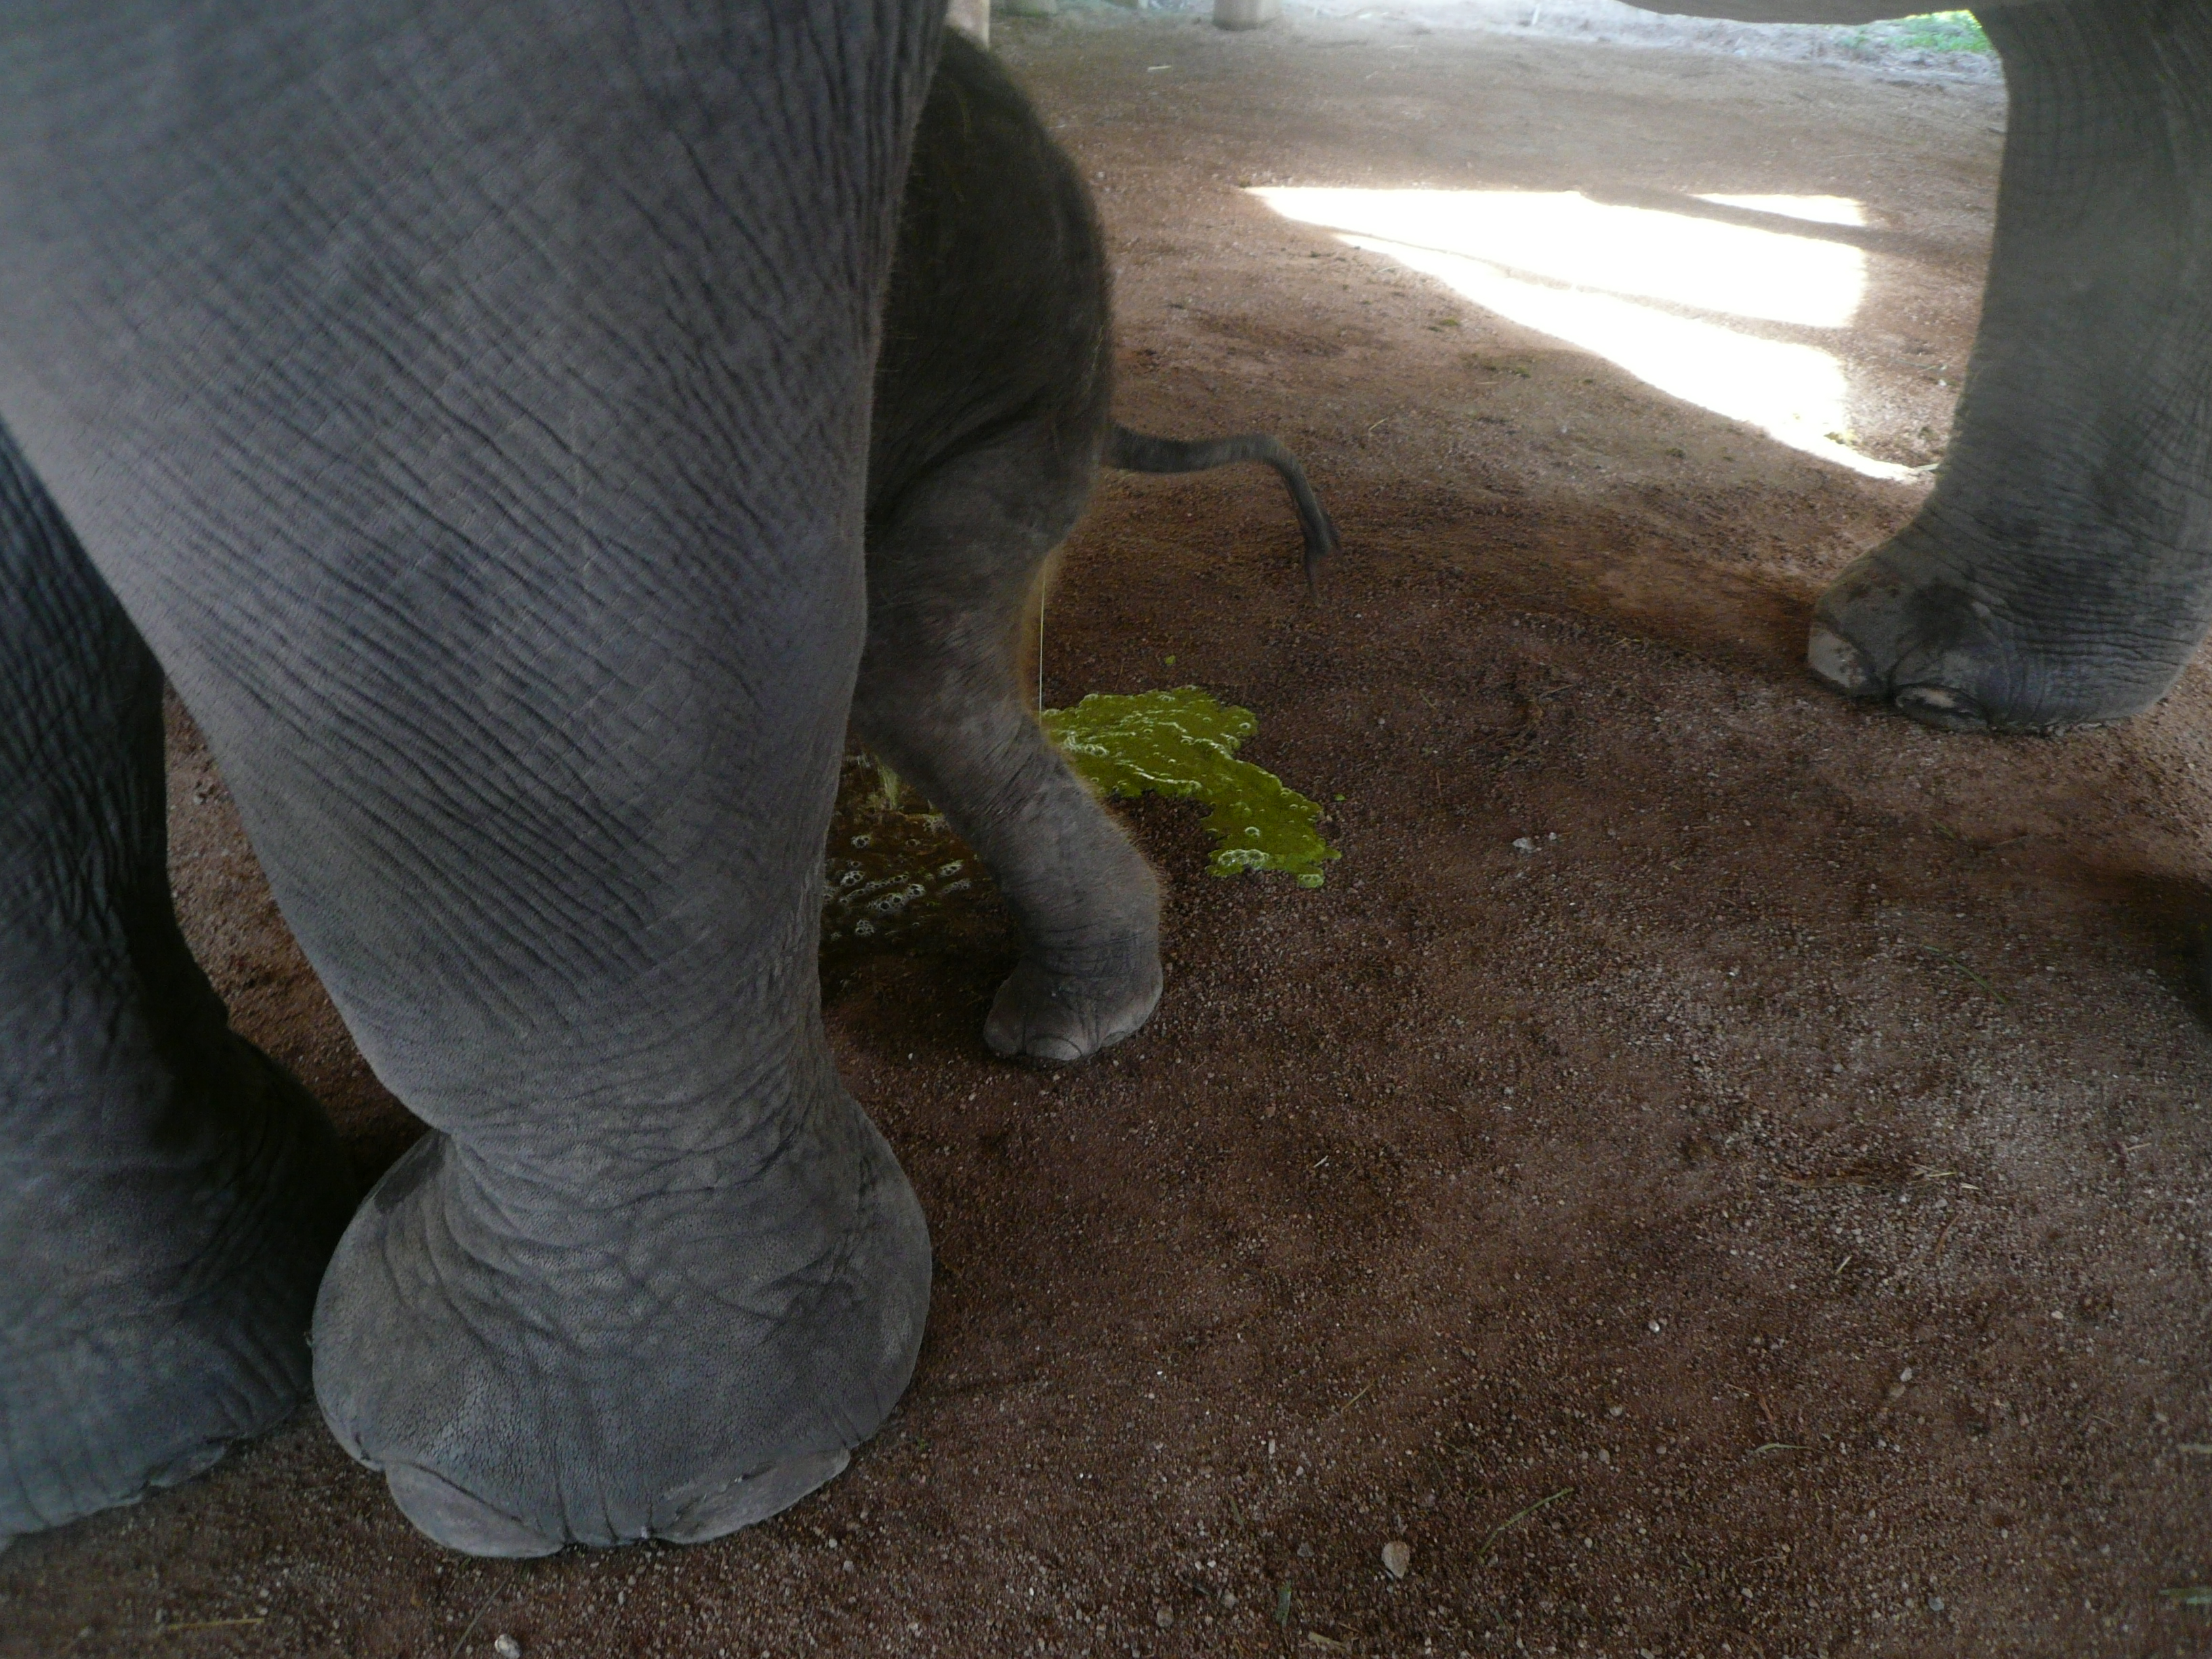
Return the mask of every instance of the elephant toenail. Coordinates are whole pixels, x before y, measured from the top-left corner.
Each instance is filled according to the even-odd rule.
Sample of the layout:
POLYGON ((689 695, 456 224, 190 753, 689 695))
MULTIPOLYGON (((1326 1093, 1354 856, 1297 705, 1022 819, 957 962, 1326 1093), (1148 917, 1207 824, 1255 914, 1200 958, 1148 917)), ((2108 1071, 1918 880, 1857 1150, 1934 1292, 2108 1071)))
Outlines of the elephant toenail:
POLYGON ((842 1450, 800 1455, 738 1480, 726 1481, 695 1493, 676 1495, 683 1500, 673 1518, 653 1527, 653 1536, 675 1543, 704 1542, 767 1519, 811 1493, 844 1470, 850 1462, 849 1451, 842 1450))
POLYGON ((386 1470, 388 1490, 399 1509, 421 1532, 450 1548, 473 1556, 503 1559, 526 1559, 552 1554, 561 1547, 561 1540, 550 1538, 469 1493, 441 1475, 415 1465, 394 1463, 386 1470))
POLYGON ((1894 696, 1895 706, 1900 712, 1923 723, 1945 730, 1981 732, 1990 730, 1990 720, 1978 700, 1954 689, 1933 685, 1916 685, 1900 689, 1894 696))
POLYGON ((1857 647, 1827 626, 1816 621, 1810 630, 1806 660, 1812 673, 1830 689, 1853 698, 1870 698, 1880 696, 1882 684, 1864 655, 1857 647))
POLYGON ((211 1468, 222 1458, 228 1447, 223 1442, 209 1442, 179 1453, 146 1475, 146 1487, 150 1491, 181 1484, 211 1468))

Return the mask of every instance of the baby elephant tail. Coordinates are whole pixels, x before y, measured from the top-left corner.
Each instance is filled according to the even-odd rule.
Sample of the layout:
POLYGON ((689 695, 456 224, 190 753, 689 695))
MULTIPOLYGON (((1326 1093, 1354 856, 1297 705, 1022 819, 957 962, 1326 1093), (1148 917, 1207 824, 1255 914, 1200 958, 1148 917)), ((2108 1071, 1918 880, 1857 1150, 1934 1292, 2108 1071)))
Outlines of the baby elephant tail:
POLYGON ((1139 433, 1117 423, 1112 427, 1103 458, 1104 465, 1118 470, 1152 473, 1187 473, 1243 462, 1262 462, 1277 471, 1293 500, 1304 541, 1304 568, 1310 588, 1314 587, 1321 561, 1340 547, 1338 533, 1333 521, 1319 502, 1298 460, 1273 437, 1257 434, 1184 441, 1139 433))

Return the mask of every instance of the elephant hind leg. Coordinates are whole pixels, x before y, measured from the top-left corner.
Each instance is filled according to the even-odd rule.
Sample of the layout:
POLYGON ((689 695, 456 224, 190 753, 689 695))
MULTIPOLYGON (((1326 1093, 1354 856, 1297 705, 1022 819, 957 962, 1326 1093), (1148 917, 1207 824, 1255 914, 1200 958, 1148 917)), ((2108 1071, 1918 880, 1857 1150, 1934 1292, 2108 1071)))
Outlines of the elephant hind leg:
POLYGON ((2113 0, 2096 5, 2032 4, 1992 9, 1984 20, 2005 64, 2011 106, 1987 294, 1952 446, 1933 493, 1911 526, 1847 568, 1818 604, 1808 657, 1816 676, 1848 696, 1887 700, 1919 720, 1952 729, 2044 729, 2118 720, 2148 708, 2168 690, 2212 623, 2212 312, 2203 298, 2212 280, 2212 9, 2161 0, 2113 0))
POLYGON ((192 961, 175 922, 167 882, 160 670, 4 433, 0 433, 0 1539, 59 1524, 198 1474, 234 1441, 273 1427, 306 1396, 309 1364, 305 1334, 322 1267, 353 1206, 351 1179, 322 1114, 289 1075, 228 1030, 225 1011, 192 961))
POLYGON ((1022 938, 1022 958, 997 995, 985 1033, 994 1051, 1054 1065, 1079 1061, 1135 1032, 1149 1016, 1160 994, 1158 883, 1146 862, 1045 736, 1026 702, 1018 667, 1024 617, 1050 553, 1073 524, 1093 476, 1089 456, 1073 463, 1048 431, 1036 426, 943 465, 908 495, 869 538, 869 635, 854 704, 854 723, 864 742, 925 794, 983 860, 1016 915, 1022 938))

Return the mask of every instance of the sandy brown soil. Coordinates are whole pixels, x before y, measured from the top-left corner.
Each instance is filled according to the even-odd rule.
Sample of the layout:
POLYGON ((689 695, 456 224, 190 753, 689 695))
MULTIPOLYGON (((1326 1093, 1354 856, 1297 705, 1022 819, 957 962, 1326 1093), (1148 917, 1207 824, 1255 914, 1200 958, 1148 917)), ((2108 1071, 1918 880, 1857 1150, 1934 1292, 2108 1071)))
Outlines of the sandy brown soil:
MULTIPOLYGON (((992 1062, 977 1032, 1007 945, 988 932, 844 963, 829 1010, 846 1078, 896 1143, 931 1212, 942 1267, 921 1373, 891 1424, 833 1486, 772 1523, 722 1543, 489 1565, 421 1540, 310 1415, 161 1499, 18 1545, 0 1564, 0 1648, 10 1654, 487 1655, 507 1634, 529 1655, 2181 1655, 2212 1651, 2212 1624, 2164 1593, 2212 1578, 2212 1048, 2191 951, 2211 908, 2212 679, 2194 668, 2166 706, 2121 729, 2045 740, 1947 738, 1821 696, 1799 665, 1807 605, 1826 576, 1911 511, 1918 486, 1873 483, 1775 446, 1255 204, 1240 181, 1843 195, 1867 204, 1873 292, 1846 341, 1863 445, 1906 462, 1939 448, 1985 252, 2002 94, 1824 69, 1328 22, 1230 38, 1194 22, 1079 14, 999 37, 1099 185, 1121 271, 1124 416, 1162 431, 1271 428, 1304 450, 1349 540, 1317 603, 1300 591, 1287 512, 1264 475, 1109 481, 1070 553, 1048 629, 1048 697, 1195 681, 1260 713, 1246 755, 1330 804, 1343 857, 1324 890, 1204 875, 1196 808, 1141 802, 1127 816, 1168 879, 1169 989, 1153 1025, 1103 1064, 1051 1076, 992 1062), (1412 1546, 1402 1583, 1380 1564, 1388 1540, 1412 1546)), ((242 1026, 327 1100, 368 1175, 414 1130, 369 1077, 272 911, 215 776, 179 722, 175 864, 190 929, 242 1026)))

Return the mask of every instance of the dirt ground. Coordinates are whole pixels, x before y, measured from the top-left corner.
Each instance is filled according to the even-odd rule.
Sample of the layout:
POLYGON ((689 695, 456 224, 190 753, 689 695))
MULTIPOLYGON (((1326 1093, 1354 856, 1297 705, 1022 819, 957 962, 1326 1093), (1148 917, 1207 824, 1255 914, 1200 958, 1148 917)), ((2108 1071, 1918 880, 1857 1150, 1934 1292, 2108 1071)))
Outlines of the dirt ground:
MULTIPOLYGON (((1643 204, 1717 193, 1841 197, 1863 204, 1867 297, 1829 344, 1848 371, 1859 449, 1902 466, 1935 459, 1972 330, 2004 111, 1998 86, 1335 18, 1228 36, 1194 19, 1085 12, 998 25, 998 43, 1097 181, 1119 270, 1123 418, 1162 432, 1270 428, 1304 452, 1348 540, 1316 601, 1300 587, 1288 510, 1265 474, 1109 480, 1069 552, 1047 625, 1047 699, 1194 682, 1259 714, 1245 755, 1328 804, 1342 858, 1323 888, 1205 875, 1197 807, 1142 801, 1126 815, 1167 879, 1168 990, 1152 1025, 1102 1063, 1054 1075, 993 1062, 978 1030, 1009 944, 988 928, 841 961, 828 1018, 848 1082, 890 1136, 927 1204, 940 1260, 930 1335, 910 1395, 842 1480, 773 1522, 715 1545, 477 1563, 427 1545, 309 1413, 185 1489, 17 1546, 0 1562, 0 1650, 12 1654, 396 1655, 2179 1655, 2212 1652, 2212 1619, 2169 1594, 2212 1579, 2211 1046, 2194 951, 2212 908, 2212 678, 2195 668, 2162 708, 2120 728, 2044 739, 1945 737, 1821 695, 1800 665, 1808 605, 1829 574, 1911 514, 1925 480, 1879 481, 1778 445, 1261 205, 1244 184, 1571 191, 1643 204)), ((416 1131, 369 1076, 273 911, 209 761, 177 720, 174 859, 188 928, 242 1027, 311 1082, 371 1176, 416 1131)))

